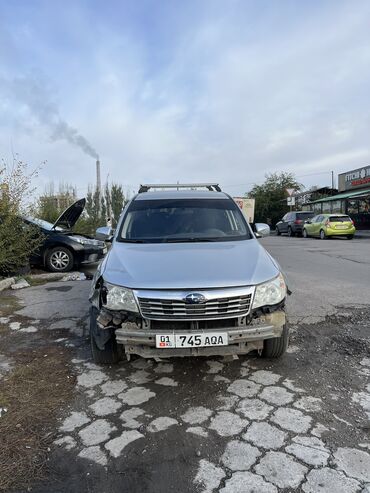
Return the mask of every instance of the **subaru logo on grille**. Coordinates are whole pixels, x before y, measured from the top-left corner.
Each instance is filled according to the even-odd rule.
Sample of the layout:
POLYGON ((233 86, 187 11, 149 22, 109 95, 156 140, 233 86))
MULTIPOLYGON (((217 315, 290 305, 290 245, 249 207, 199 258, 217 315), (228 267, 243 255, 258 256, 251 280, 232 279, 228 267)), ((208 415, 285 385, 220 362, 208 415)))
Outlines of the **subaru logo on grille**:
POLYGON ((206 298, 203 294, 199 293, 191 293, 184 298, 185 303, 192 304, 201 304, 206 302, 206 298))

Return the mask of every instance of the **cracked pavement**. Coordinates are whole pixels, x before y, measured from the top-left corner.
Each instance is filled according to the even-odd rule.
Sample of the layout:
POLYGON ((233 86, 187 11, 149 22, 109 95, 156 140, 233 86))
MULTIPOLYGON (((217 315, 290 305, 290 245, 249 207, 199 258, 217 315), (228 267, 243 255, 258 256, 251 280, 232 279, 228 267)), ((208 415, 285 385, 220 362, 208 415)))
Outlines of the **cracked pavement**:
POLYGON ((41 493, 52 492, 171 492, 274 493, 278 492, 345 493, 370 491, 370 408, 369 295, 370 265, 345 260, 368 250, 368 241, 322 241, 272 237, 264 240, 265 246, 280 263, 288 275, 294 293, 288 304, 292 330, 291 346, 285 357, 278 361, 259 359, 254 353, 236 360, 217 358, 145 360, 140 358, 124 361, 115 367, 100 367, 92 363, 87 342, 87 298, 90 282, 52 283, 16 293, 23 308, 3 321, 14 334, 24 330, 22 337, 38 338, 47 330, 55 343, 73 348, 73 365, 77 378, 76 391, 71 405, 60 412, 59 424, 50 455, 51 472, 46 481, 33 486, 31 491, 41 493))

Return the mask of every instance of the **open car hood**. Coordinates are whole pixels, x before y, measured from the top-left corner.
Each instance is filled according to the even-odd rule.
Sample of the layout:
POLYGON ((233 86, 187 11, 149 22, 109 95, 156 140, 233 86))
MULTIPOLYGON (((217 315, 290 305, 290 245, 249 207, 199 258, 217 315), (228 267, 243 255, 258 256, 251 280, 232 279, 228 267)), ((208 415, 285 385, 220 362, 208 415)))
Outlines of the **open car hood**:
POLYGON ((81 215, 85 207, 86 202, 85 198, 79 200, 74 203, 63 212, 55 222, 52 228, 60 227, 64 229, 72 229, 75 224, 81 215))

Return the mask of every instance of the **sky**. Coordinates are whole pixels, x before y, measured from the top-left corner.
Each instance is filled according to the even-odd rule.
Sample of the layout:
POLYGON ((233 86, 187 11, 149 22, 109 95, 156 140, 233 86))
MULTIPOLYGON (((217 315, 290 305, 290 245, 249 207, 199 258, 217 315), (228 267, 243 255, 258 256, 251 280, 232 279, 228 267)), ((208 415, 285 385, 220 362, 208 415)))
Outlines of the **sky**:
POLYGON ((102 180, 120 183, 131 195, 141 183, 218 182, 225 191, 235 196, 243 194, 268 173, 284 171, 293 172, 306 187, 330 185, 332 169, 335 175, 370 163, 370 54, 370 1, 290 0, 116 0, 24 0, 0 0, 0 157, 9 163, 15 154, 34 167, 44 161, 36 185, 41 192, 50 183, 71 183, 77 187, 79 198, 86 193, 88 185, 95 183, 95 158, 99 155, 102 168, 102 180))

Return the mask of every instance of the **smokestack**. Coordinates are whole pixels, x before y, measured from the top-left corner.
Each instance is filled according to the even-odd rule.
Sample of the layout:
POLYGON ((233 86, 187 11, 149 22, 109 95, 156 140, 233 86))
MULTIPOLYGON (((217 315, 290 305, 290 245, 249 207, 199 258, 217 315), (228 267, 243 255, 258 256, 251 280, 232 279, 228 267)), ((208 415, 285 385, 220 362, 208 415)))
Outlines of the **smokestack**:
POLYGON ((96 188, 100 197, 101 191, 101 178, 100 167, 100 163, 99 159, 97 159, 96 164, 96 188))

